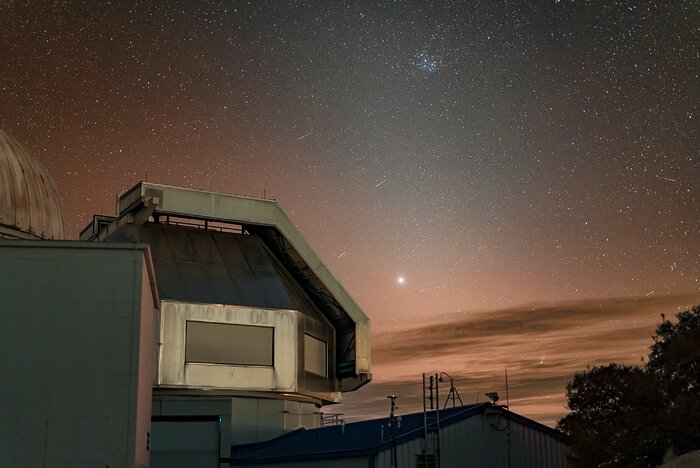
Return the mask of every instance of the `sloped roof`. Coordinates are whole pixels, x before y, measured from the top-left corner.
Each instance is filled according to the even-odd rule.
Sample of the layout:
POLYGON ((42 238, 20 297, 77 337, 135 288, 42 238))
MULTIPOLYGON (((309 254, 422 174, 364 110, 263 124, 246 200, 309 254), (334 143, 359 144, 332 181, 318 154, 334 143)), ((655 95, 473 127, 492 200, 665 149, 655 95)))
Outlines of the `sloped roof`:
MULTIPOLYGON (((357 422, 315 429, 300 429, 268 441, 232 446, 230 463, 247 464, 267 463, 278 461, 309 460, 325 458, 330 456, 339 458, 375 454, 390 448, 392 444, 392 428, 394 441, 398 444, 424 436, 424 416, 422 412, 401 415, 400 427, 390 428, 388 417, 357 422)), ((440 427, 446 427, 482 413, 489 408, 501 412, 509 418, 559 438, 560 433, 553 429, 495 405, 485 402, 440 410, 440 427)), ((431 411, 431 420, 434 420, 434 411, 431 411)))
POLYGON ((148 223, 141 225, 126 225, 111 237, 109 241, 124 241, 145 243, 150 246, 157 277, 160 297, 164 299, 187 302, 225 304, 254 307, 298 310, 304 314, 322 322, 327 321, 318 308, 303 291, 301 287, 268 249, 258 236, 225 233, 201 229, 185 229, 165 224, 148 223))
MULTIPOLYGON (((345 456, 359 456, 377 453, 392 446, 392 438, 388 417, 314 429, 302 429, 291 432, 269 441, 233 446, 231 456, 233 462, 240 463, 270 462, 279 459, 288 460, 322 458, 330 455, 338 457, 345 456)), ((399 443, 423 436, 423 413, 402 414, 400 427, 394 427, 394 439, 399 443)), ((441 426, 445 426, 480 413, 486 404, 473 404, 440 411, 441 426)))
MULTIPOLYGON (((424 414, 420 413, 401 414, 401 424, 390 428, 388 417, 363 421, 316 429, 298 429, 271 440, 249 444, 235 445, 231 446, 231 458, 227 462, 238 465, 268 464, 278 462, 316 460, 334 458, 357 457, 374 455, 391 448, 393 444, 399 445, 424 436, 424 414)), ((561 440, 564 434, 556 430, 508 410, 505 406, 495 405, 489 402, 483 402, 440 410, 440 428, 444 428, 479 415, 500 415, 509 420, 561 440)), ((435 421, 435 411, 429 411, 428 415, 429 421, 435 421)))

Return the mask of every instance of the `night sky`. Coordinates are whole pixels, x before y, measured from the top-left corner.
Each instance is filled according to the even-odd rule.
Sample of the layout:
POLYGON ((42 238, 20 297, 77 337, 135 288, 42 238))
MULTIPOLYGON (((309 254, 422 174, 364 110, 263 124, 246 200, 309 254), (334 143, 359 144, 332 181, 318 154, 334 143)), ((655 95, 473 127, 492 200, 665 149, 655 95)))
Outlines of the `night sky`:
POLYGON ((276 199, 372 320, 374 382, 336 409, 353 418, 388 413, 387 394, 398 393, 400 412, 420 408, 420 373, 442 370, 453 375, 465 403, 490 390, 503 391, 504 370, 508 368, 512 409, 551 425, 564 413, 564 384, 576 370, 613 360, 639 364, 662 312, 668 315, 700 301, 700 1, 461 1, 281 2, 143 1, 0 1, 0 124, 42 162, 58 186, 73 239, 95 213, 113 213, 114 196, 141 180, 276 199))

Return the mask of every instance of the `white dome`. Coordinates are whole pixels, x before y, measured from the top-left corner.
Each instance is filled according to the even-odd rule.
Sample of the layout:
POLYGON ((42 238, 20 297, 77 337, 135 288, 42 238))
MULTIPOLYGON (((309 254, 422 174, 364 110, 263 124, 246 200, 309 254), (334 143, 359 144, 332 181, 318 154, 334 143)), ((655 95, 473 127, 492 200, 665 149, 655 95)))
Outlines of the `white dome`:
POLYGON ((4 131, 0 129, 0 237, 38 239, 65 239, 64 217, 55 185, 49 176, 36 159, 27 152, 20 144, 4 131))

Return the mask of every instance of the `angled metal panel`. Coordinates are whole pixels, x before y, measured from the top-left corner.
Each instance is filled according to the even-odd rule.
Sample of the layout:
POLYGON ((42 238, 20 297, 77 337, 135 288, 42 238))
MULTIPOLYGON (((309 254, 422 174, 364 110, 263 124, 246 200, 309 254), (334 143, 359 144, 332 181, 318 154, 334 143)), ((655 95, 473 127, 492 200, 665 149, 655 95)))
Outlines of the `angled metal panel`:
POLYGON ((257 236, 215 232, 149 223, 144 225, 131 225, 121 228, 109 237, 110 241, 132 241, 150 245, 160 293, 163 298, 188 302, 211 303, 270 308, 299 310, 303 314, 323 323, 329 323, 316 305, 306 294, 290 274, 257 236))

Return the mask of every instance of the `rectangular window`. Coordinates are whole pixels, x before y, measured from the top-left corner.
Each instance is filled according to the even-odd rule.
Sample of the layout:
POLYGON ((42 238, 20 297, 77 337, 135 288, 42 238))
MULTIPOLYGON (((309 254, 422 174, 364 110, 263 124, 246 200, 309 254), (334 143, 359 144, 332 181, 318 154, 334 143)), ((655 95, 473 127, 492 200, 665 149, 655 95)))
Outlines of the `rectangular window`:
POLYGON ((325 377, 327 376, 327 347, 326 343, 314 337, 304 334, 304 353, 305 351, 304 367, 306 371, 325 377))
POLYGON ((194 321, 187 321, 186 328, 186 362, 225 364, 234 365, 246 365, 273 366, 273 346, 274 328, 254 326, 194 321))

